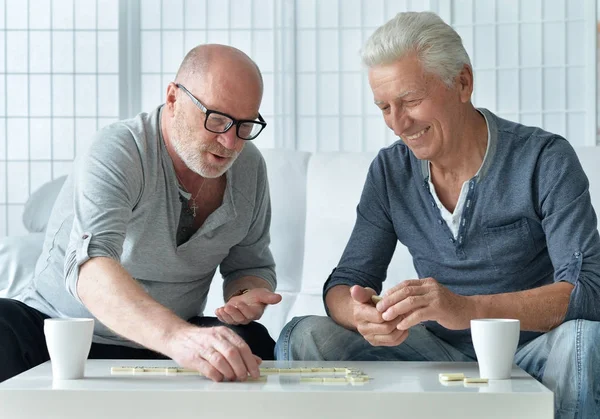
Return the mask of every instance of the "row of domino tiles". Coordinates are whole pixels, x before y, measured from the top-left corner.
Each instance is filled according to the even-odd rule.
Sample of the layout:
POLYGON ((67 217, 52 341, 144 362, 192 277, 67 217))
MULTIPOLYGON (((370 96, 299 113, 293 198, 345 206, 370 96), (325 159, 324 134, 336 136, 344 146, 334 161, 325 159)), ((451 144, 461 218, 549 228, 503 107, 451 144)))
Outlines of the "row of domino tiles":
MULTIPOLYGON (((296 368, 278 368, 267 367, 263 368, 259 368, 261 376, 257 378, 248 378, 249 381, 259 381, 266 380, 266 375, 279 374, 334 374, 334 376, 317 377, 313 376, 309 377, 301 377, 300 381, 317 383, 321 382, 328 383, 353 383, 368 382, 371 378, 358 369, 343 367, 318 367, 296 368), (335 376, 336 373, 344 373, 344 376, 335 376)), ((144 375, 148 374, 157 375, 202 375, 199 371, 177 367, 158 367, 154 366, 150 367, 142 366, 122 366, 118 367, 111 367, 111 374, 116 375, 144 375)))

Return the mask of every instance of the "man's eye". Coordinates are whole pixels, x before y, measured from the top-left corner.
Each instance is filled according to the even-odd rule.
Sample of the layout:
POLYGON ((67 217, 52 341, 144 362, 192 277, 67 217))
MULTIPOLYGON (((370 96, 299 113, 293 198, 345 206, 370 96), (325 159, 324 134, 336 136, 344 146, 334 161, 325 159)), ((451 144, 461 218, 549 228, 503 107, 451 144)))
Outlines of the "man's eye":
POLYGON ((405 105, 409 107, 418 105, 419 104, 422 102, 422 99, 416 99, 414 100, 410 100, 405 102, 405 105))

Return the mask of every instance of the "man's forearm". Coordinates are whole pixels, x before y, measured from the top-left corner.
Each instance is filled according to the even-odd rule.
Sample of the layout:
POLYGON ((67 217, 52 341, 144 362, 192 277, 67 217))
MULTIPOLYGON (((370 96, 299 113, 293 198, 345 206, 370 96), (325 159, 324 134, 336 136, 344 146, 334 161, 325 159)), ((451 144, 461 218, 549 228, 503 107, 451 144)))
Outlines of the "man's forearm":
POLYGON ((234 296, 239 295, 240 291, 247 289, 261 288, 265 288, 273 291, 271 284, 267 281, 261 278, 254 276, 245 276, 237 279, 231 282, 225 287, 223 296, 225 303, 234 296))
POLYGON ((165 353, 170 336, 179 328, 189 327, 189 324, 152 298, 143 289, 118 262, 106 257, 95 257, 83 264, 80 268, 77 291, 80 298, 93 315, 109 328, 128 339, 158 352, 165 353))
POLYGON ((331 318, 340 325, 351 330, 356 330, 356 326, 353 322, 353 315, 352 308, 353 300, 350 293, 350 287, 346 285, 336 285, 327 292, 325 301, 331 318))
POLYGON ((515 318, 520 320, 522 330, 531 331, 546 332, 561 324, 567 312, 571 293, 574 286, 566 282, 556 283, 525 291, 491 295, 482 295, 469 297, 475 300, 476 318, 515 318))

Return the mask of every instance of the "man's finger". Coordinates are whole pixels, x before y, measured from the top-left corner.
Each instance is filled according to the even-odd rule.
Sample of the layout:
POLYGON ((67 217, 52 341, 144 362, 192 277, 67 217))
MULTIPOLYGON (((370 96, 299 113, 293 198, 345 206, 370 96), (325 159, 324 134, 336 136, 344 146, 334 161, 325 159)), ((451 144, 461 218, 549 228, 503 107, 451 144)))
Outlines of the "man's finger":
POLYGON ((391 321, 400 316, 413 311, 421 307, 427 306, 428 300, 426 296, 420 295, 415 296, 411 295, 387 309, 386 311, 382 313, 382 318, 386 321, 391 321))
POLYGON ((371 304, 362 304, 354 308, 355 312, 355 318, 359 319, 362 321, 370 323, 379 324, 386 322, 382 317, 381 313, 371 304))
POLYGON ((259 377, 260 373, 258 366, 260 364, 257 360, 255 355, 251 352, 250 348, 242 338, 234 332, 228 329, 229 332, 225 336, 230 343, 232 345, 237 349, 237 353, 240 357, 239 359, 240 365, 243 365, 244 372, 247 376, 248 372, 252 377, 257 378, 259 377))
MULTIPOLYGON (((209 347, 201 356, 213 367, 227 379, 227 380, 232 381, 236 379, 236 375, 235 370, 231 364, 231 360, 226 357, 223 353, 227 353, 227 349, 222 340, 214 339, 214 346, 209 347)), ((227 346, 231 346, 228 343, 227 346)))
POLYGON ((384 297, 392 294, 406 287, 411 286, 421 286, 425 283, 423 279, 406 279, 408 280, 404 280, 398 284, 389 289, 385 292, 384 297))
POLYGON ((236 323, 233 318, 226 313, 223 308, 224 307, 222 307, 215 310, 215 314, 220 321, 224 323, 230 324, 234 324, 236 323))
POLYGON ((396 330, 398 325, 399 321, 392 321, 394 322, 374 323, 369 323, 364 327, 368 334, 377 335, 384 335, 392 333, 396 330))
POLYGON ((227 323, 224 318, 220 316, 219 312, 216 310, 215 309, 215 314, 218 320, 223 323, 227 323))
POLYGON ((417 309, 412 312, 408 313, 402 321, 398 323, 397 329, 401 330, 407 330, 416 325, 424 321, 430 320, 434 320, 430 315, 430 311, 427 306, 422 308, 417 309))
POLYGON ((198 370, 202 374, 213 381, 220 382, 224 380, 224 375, 221 373, 208 362, 201 358, 197 358, 195 364, 193 368, 198 370))
POLYGON ((235 322, 240 323, 244 321, 245 317, 236 306, 229 302, 223 307, 225 312, 230 316, 232 317, 235 322))
POLYGON ((411 296, 418 295, 423 295, 427 293, 428 289, 421 285, 407 285, 402 288, 394 291, 395 292, 387 292, 381 301, 376 304, 377 310, 383 313, 389 308, 411 296))
POLYGON ((387 334, 375 335, 372 337, 371 341, 377 344, 373 346, 396 346, 403 342, 408 334, 408 330, 400 330, 396 329, 391 333, 387 334))
POLYGON ((393 333, 397 330, 397 326, 401 319, 397 319, 391 322, 372 323, 374 322, 364 322, 359 323, 359 333, 364 336, 362 337, 380 335, 385 335, 393 333))
POLYGON ((350 293, 352 298, 357 302, 362 303, 366 303, 371 304, 371 296, 376 295, 376 293, 373 289, 369 288, 362 287, 357 285, 350 287, 350 293))
POLYGON ((257 290, 258 292, 254 295, 250 297, 252 303, 260 303, 268 305, 278 304, 282 300, 282 296, 280 294, 274 293, 268 290, 265 289, 261 290, 257 290))
POLYGON ((245 319, 244 324, 246 324, 253 320, 260 318, 264 310, 264 305, 260 304, 255 304, 249 305, 243 302, 239 302, 237 305, 238 310, 244 315, 245 319))
POLYGON ((362 323, 370 325, 382 324, 386 321, 382 319, 381 315, 374 307, 369 310, 364 310, 357 316, 355 318, 362 323))
POLYGON ((251 355, 250 349, 244 341, 233 331, 225 327, 219 327, 219 334, 221 339, 217 340, 214 345, 215 349, 221 354, 231 368, 235 378, 239 381, 246 381, 248 374, 248 369, 245 363, 244 356, 242 352, 245 351, 251 355))

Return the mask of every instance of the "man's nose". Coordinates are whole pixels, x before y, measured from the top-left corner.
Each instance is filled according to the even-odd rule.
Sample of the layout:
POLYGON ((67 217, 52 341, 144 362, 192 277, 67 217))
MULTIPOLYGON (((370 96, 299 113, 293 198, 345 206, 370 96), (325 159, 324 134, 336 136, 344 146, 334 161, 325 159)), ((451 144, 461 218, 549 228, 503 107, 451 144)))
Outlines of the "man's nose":
POLYGON ((399 107, 392 110, 392 130, 394 131, 395 135, 400 136, 409 129, 412 123, 412 120, 408 114, 405 109, 399 107))
POLYGON ((236 127, 232 126, 228 131, 219 135, 218 138, 219 143, 228 149, 232 150, 236 148, 237 143, 240 139, 236 136, 236 127))

